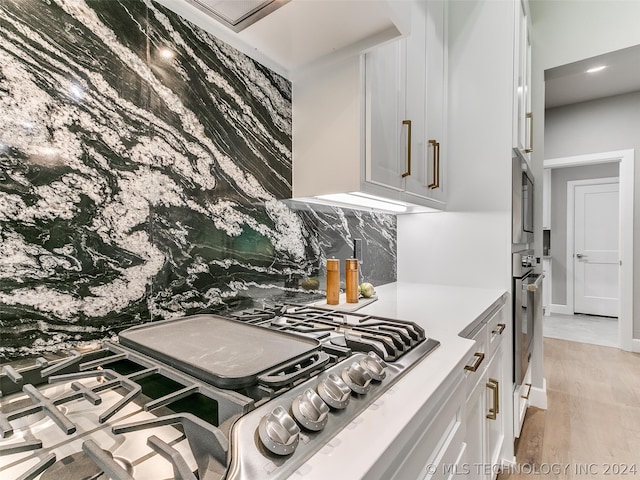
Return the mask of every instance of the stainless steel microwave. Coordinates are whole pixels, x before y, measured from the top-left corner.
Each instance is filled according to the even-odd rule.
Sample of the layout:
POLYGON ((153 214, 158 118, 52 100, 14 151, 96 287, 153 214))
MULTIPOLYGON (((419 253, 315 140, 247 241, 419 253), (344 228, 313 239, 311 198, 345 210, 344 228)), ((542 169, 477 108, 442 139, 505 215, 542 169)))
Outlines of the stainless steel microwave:
POLYGON ((512 160, 513 171, 512 184, 512 244, 528 244, 534 242, 534 191, 535 181, 527 162, 517 149, 513 149, 512 160))

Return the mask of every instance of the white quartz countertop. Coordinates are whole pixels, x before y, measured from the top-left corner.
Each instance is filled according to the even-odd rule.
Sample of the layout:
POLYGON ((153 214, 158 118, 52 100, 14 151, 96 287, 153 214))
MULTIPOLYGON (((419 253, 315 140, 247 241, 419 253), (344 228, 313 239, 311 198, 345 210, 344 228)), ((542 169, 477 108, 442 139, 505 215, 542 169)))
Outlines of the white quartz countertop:
POLYGON ((505 290, 397 282, 376 287, 377 301, 359 310, 358 313, 365 313, 415 322, 425 329, 427 336, 440 341, 441 345, 415 366, 395 385, 300 468, 291 478, 319 479, 336 478, 358 479, 367 474, 378 460, 436 392, 447 378, 467 356, 474 345, 473 341, 458 335, 481 317, 505 294, 505 290))

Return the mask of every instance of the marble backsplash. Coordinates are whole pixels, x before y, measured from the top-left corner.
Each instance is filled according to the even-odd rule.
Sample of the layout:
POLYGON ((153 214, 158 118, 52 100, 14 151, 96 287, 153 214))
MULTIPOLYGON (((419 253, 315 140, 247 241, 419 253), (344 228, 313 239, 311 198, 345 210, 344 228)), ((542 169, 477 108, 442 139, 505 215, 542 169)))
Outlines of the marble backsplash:
POLYGON ((377 285, 396 280, 396 222, 394 216, 326 207, 315 207, 286 200, 291 194, 291 83, 151 0, 1 0, 0 13, 0 361, 52 351, 112 336, 123 328, 141 322, 201 312, 221 313, 312 293, 301 287, 304 278, 321 277, 326 257, 348 258, 354 237, 364 239, 363 278, 377 285))

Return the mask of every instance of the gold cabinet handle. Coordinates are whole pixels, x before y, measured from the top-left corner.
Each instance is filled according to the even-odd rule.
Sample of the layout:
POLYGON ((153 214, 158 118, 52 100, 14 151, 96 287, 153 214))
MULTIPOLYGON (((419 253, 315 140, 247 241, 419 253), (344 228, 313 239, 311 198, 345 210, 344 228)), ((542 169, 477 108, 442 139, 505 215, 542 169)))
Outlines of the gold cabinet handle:
POLYGON ((473 355, 477 358, 476 359, 473 365, 467 365, 463 368, 466 370, 473 372, 477 371, 477 370, 484 359, 485 355, 481 352, 477 352, 473 355))
POLYGON ((532 384, 530 383, 525 383, 524 385, 528 387, 528 390, 526 395, 521 395, 521 398, 528 400, 529 398, 532 386, 532 384))
POLYGON ((506 327, 506 324, 502 323, 498 323, 496 329, 492 331, 493 334, 497 334, 501 335, 506 327))
POLYGON ((437 142, 437 151, 436 176, 435 187, 433 188, 439 188, 440 186, 440 142, 437 142))
POLYGON ((529 111, 526 115, 526 118, 529 119, 529 147, 525 149, 525 153, 529 153, 533 152, 533 136, 534 128, 533 113, 529 111))
POLYGON ((433 177, 433 182, 428 185, 428 188, 433 189, 439 188, 440 172, 440 143, 435 140, 428 140, 428 143, 432 145, 434 149, 433 177))
POLYGON ((411 120, 403 120, 402 124, 408 126, 407 145, 407 170, 402 175, 403 178, 411 175, 411 129, 412 125, 411 120))
POLYGON ((497 420, 497 415, 499 412, 499 384, 498 380, 491 378, 490 377, 488 381, 485 386, 493 391, 493 408, 489 408, 489 412, 485 417, 492 420, 497 420))

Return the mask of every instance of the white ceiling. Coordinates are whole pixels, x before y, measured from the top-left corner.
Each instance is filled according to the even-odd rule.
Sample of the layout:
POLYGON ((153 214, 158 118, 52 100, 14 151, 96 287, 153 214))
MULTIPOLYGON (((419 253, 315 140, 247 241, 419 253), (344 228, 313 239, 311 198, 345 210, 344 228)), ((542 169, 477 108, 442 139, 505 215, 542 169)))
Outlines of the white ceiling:
POLYGON ((410 12, 406 2, 393 0, 292 0, 241 31, 237 33, 223 25, 193 0, 157 0, 158 2, 269 68, 291 80, 297 75, 312 71, 312 67, 321 66, 346 56, 354 55, 407 33, 410 22, 410 12))
POLYGON ((545 108, 551 108, 636 91, 640 91, 640 45, 638 45, 551 69, 545 71, 545 108), (587 69, 606 64, 605 70, 594 73, 586 73, 587 69))

